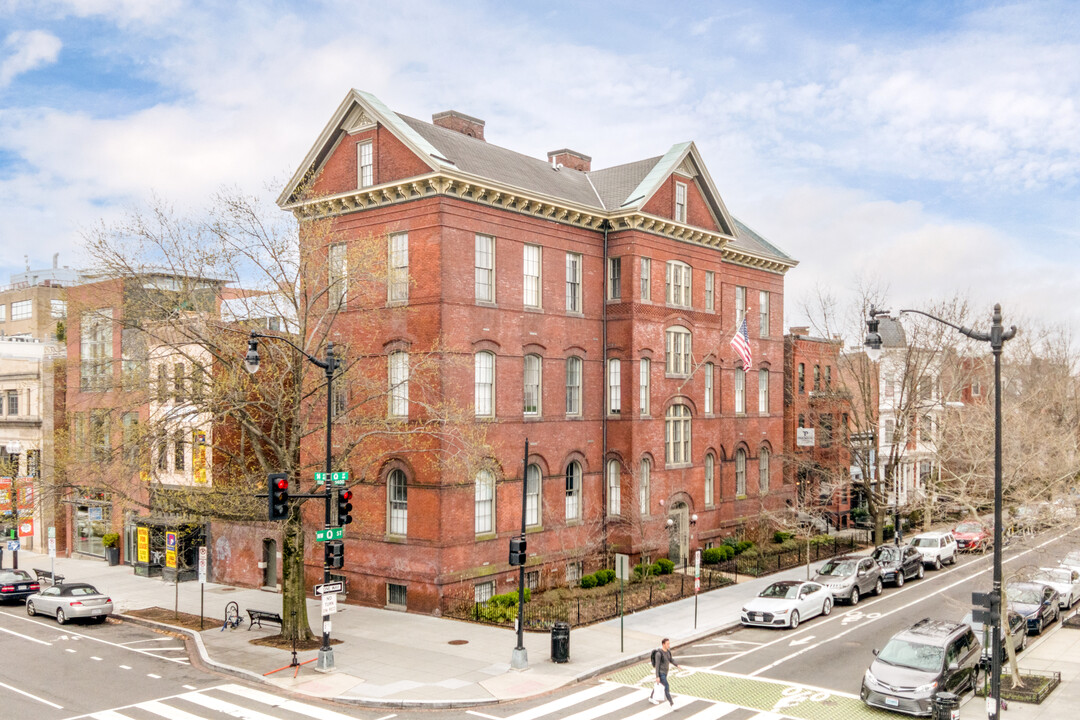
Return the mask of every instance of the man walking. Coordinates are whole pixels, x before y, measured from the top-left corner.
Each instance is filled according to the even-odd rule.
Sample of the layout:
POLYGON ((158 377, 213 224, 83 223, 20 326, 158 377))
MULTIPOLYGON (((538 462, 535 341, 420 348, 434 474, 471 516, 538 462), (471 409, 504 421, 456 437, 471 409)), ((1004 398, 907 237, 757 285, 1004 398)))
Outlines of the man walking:
MULTIPOLYGON (((673 659, 670 649, 670 639, 664 638, 659 649, 653 651, 652 659, 654 668, 656 673, 656 682, 661 684, 664 688, 666 699, 672 707, 674 706, 667 677, 671 665, 682 668, 673 659)), ((654 704, 659 704, 660 700, 653 699, 650 695, 650 701, 654 704)))

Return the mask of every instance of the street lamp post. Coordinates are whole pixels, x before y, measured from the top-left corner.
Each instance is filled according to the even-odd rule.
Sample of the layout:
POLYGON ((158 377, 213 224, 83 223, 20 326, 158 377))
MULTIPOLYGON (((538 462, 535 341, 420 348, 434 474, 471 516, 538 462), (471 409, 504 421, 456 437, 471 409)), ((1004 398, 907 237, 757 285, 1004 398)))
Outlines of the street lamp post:
MULTIPOLYGON (((1002 323, 1001 304, 994 304, 990 333, 986 333, 960 326, 919 310, 901 310, 899 314, 914 313, 922 315, 952 328, 973 340, 989 343, 994 359, 995 434, 994 459, 994 528, 993 585, 990 597, 990 617, 992 629, 991 648, 1000 648, 1002 633, 1001 593, 1002 585, 1002 422, 1001 395, 1001 356, 1005 342, 1013 338, 1017 331, 1015 325, 1006 330, 1002 323)), ((991 697, 988 707, 989 720, 998 720, 1000 716, 1001 653, 991 651, 991 697)), ((872 361, 876 361, 880 354, 882 342, 878 329, 877 316, 889 314, 871 307, 865 346, 872 361)))
MULTIPOLYGON (((259 369, 258 338, 278 340, 284 342, 300 353, 311 363, 324 370, 326 381, 326 427, 324 496, 325 502, 324 529, 330 529, 332 525, 332 505, 334 501, 333 485, 330 480, 332 469, 332 383, 334 374, 341 361, 335 356, 333 341, 327 342, 325 358, 319 359, 309 354, 284 337, 251 331, 248 343, 248 350, 244 360, 246 369, 253 374, 259 369)), ((327 672, 334 670, 334 656, 330 641, 330 617, 326 614, 322 614, 322 643, 318 653, 316 670, 327 672)), ((323 575, 323 583, 330 583, 330 569, 324 552, 323 575)))

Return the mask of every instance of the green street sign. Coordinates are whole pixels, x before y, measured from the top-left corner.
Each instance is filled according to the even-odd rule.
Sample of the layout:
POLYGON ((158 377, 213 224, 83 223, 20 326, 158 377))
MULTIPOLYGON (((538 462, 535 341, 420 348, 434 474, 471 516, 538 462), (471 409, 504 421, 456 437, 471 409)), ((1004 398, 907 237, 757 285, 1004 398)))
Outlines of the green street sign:
POLYGON ((332 472, 334 473, 316 472, 314 475, 315 482, 318 484, 324 484, 329 477, 330 481, 335 485, 345 485, 349 478, 349 474, 346 470, 342 472, 332 472))
POLYGON ((321 484, 325 483, 328 473, 322 472, 314 472, 314 479, 317 484, 321 484))
POLYGON ((344 528, 329 528, 316 531, 316 540, 320 542, 343 539, 344 535, 344 528))

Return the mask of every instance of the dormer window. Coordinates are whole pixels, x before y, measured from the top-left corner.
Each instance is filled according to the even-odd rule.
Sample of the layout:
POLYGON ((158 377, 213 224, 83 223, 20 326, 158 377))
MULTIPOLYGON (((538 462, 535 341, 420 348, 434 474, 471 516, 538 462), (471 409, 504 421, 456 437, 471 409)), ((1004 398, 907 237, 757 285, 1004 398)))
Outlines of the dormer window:
POLYGON ((683 223, 687 222, 687 185, 676 181, 675 186, 676 191, 675 196, 675 221, 683 223))
POLYGON ((368 187, 373 185, 373 164, 372 143, 369 141, 357 144, 358 172, 358 187, 363 188, 368 187))

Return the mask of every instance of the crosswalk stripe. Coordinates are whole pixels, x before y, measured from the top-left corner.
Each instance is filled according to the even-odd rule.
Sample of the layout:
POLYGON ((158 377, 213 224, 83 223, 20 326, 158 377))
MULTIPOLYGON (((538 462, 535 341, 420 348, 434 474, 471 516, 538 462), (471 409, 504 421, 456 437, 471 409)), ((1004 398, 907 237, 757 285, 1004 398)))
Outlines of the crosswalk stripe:
POLYGON ((692 697, 682 697, 674 698, 674 707, 669 706, 666 700, 656 705, 651 705, 646 709, 622 719, 623 720, 655 720, 673 711, 697 701, 697 699, 692 697))
POLYGON ((239 720, 280 720, 269 715, 205 695, 200 692, 193 692, 177 696, 179 698, 212 710, 219 711, 239 720))
POLYGON ((90 714, 86 717, 92 718, 95 720, 131 720, 131 718, 111 710, 105 710, 90 714))
POLYGON ((278 707, 317 720, 355 720, 355 718, 324 708, 307 704, 300 702, 283 698, 272 694, 234 684, 226 684, 212 689, 226 692, 274 707, 278 707))
POLYGON ((592 720, 617 711, 636 703, 644 701, 649 696, 642 691, 637 690, 592 708, 586 709, 572 715, 562 718, 562 720, 592 720))
POLYGON ((205 718, 200 717, 181 709, 175 708, 155 700, 137 704, 135 707, 165 718, 168 720, 205 720, 205 718))
MULTIPOLYGON (((684 720, 716 720, 740 708, 739 706, 721 702, 716 702, 684 720)), ((754 720, 757 720, 756 715, 754 720)))
POLYGON ((586 689, 539 706, 509 716, 506 720, 533 720, 575 705, 585 700, 600 696, 613 691, 622 686, 606 683, 602 683, 586 689))

